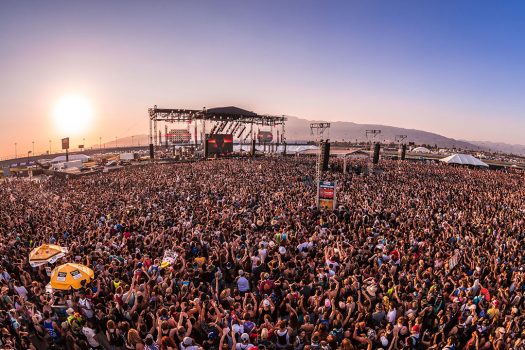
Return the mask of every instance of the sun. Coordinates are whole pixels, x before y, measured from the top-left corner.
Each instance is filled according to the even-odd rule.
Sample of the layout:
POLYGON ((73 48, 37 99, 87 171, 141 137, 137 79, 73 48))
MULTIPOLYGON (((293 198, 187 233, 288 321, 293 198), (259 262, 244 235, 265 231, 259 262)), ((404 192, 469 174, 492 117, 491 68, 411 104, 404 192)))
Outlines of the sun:
POLYGON ((71 136, 86 132, 93 118, 93 111, 92 106, 88 98, 78 95, 68 95, 60 98, 57 102, 54 109, 53 115, 56 128, 60 132, 65 136, 71 136))

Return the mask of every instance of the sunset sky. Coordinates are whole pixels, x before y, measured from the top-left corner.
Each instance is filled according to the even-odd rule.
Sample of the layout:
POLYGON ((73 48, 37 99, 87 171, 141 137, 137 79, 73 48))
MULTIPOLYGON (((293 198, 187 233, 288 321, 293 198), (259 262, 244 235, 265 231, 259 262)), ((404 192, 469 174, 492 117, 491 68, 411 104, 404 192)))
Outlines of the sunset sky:
POLYGON ((309 119, 384 124, 433 131, 453 138, 525 143, 525 1, 373 1, 271 1, 231 0, 215 1, 52 1, 3 0, 0 4, 0 157, 14 155, 14 142, 18 144, 18 153, 28 152, 34 139, 36 154, 48 150, 50 138, 56 150, 60 137, 71 136, 73 143, 98 144, 99 137, 108 142, 115 138, 148 133, 147 108, 151 106, 196 108, 234 105, 261 113, 291 115, 309 119), (65 123, 59 115, 65 99, 87 107, 87 119, 73 125, 77 130, 71 135, 58 124, 65 123))

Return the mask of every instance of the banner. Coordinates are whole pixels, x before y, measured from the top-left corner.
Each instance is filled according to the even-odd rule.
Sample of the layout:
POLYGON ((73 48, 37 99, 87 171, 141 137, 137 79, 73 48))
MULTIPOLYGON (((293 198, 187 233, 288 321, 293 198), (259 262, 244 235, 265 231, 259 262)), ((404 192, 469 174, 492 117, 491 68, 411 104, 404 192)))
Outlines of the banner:
POLYGON ((161 264, 160 268, 165 268, 173 264, 174 264, 178 257, 178 254, 175 252, 171 250, 167 249, 168 250, 165 250, 163 258, 161 264))
POLYGON ((452 271, 458 264, 461 258, 460 250, 456 249, 454 254, 449 260, 448 265, 449 271, 448 273, 452 272, 452 271))
POLYGON ((319 208, 326 208, 330 210, 334 210, 336 206, 336 182, 320 181, 318 185, 318 204, 319 208))

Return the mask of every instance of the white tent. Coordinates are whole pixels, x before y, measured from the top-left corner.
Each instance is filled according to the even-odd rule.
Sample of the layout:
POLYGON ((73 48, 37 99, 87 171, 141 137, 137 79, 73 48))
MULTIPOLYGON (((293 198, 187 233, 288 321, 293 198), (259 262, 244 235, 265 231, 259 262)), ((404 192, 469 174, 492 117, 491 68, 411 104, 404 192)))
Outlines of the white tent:
POLYGON ((430 150, 428 148, 424 147, 417 147, 413 149, 412 152, 419 153, 428 153, 426 154, 430 153, 430 150))
MULTIPOLYGON (((89 159, 89 157, 83 154, 73 154, 68 156, 69 160, 70 161, 74 161, 79 160, 83 162, 87 162, 89 159)), ((63 156, 58 156, 52 159, 51 162, 52 163, 57 163, 64 162, 66 161, 66 157, 65 155, 63 156)))
POLYGON ((467 165, 476 166, 489 167, 489 165, 471 155, 465 154, 454 154, 450 156, 442 159, 440 159, 440 161, 448 164, 454 164, 467 165))

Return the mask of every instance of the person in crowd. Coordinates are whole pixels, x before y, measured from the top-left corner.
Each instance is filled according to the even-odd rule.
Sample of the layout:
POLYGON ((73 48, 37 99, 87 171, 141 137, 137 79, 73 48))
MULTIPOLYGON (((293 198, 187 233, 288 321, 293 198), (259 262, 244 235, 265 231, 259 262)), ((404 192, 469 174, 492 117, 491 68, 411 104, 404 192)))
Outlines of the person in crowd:
MULTIPOLYGON (((315 194, 315 160, 301 157, 260 159, 230 159, 174 164, 153 164, 69 179, 53 178, 40 182, 10 180, 0 183, 0 335, 0 349, 219 350, 317 350, 488 349, 525 349, 525 189, 523 172, 474 169, 437 164, 382 161, 380 173, 365 175, 332 171, 324 172, 323 179, 337 182, 337 204, 334 210, 317 209, 315 194), (76 261, 94 270, 95 278, 80 289, 68 291, 49 290, 49 266, 31 267, 28 260, 30 250, 46 242, 68 247, 67 256, 53 264, 76 261)), ((350 161, 353 168, 367 167, 363 160, 350 161)), ((340 169, 343 162, 334 159, 332 169, 340 169)))

